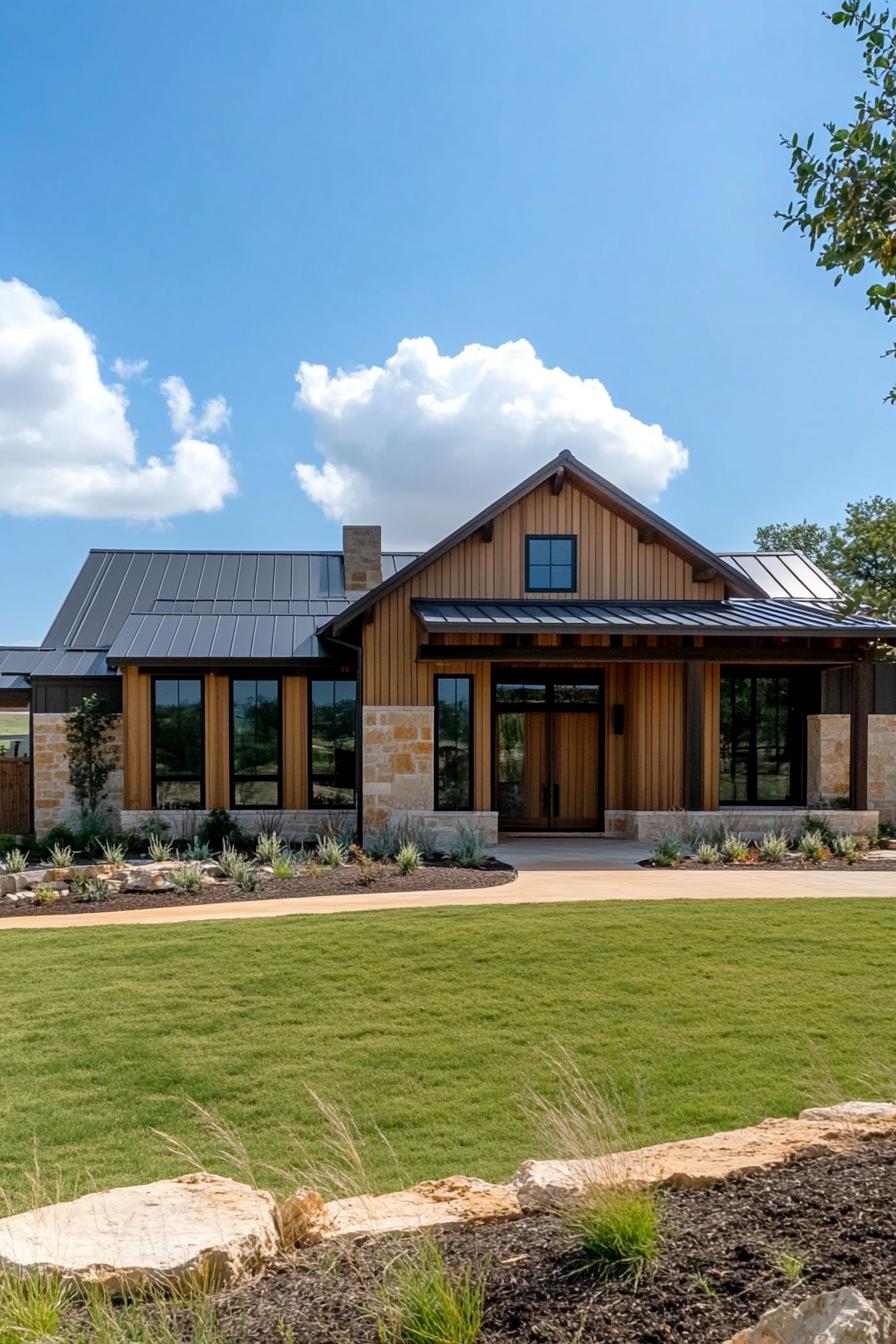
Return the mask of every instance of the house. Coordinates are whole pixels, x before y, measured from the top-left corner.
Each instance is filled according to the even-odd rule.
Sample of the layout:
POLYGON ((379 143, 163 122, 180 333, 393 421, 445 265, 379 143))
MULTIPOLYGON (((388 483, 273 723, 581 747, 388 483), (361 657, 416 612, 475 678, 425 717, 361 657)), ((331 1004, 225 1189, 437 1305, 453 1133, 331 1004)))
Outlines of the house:
POLYGON ((326 817, 356 814, 365 831, 391 817, 412 814, 447 834, 462 821, 479 821, 493 839, 499 830, 604 832, 652 838, 669 827, 671 813, 734 809, 741 827, 760 830, 775 816, 819 802, 838 806, 831 818, 843 829, 869 829, 896 810, 896 664, 875 663, 875 643, 896 641, 896 626, 846 611, 834 584, 802 554, 714 554, 566 453, 561 454, 424 554, 381 552, 379 527, 345 527, 342 553, 91 551, 40 648, 0 650, 0 707, 31 707, 33 825, 38 834, 74 814, 65 754, 64 714, 97 689, 118 714, 121 769, 110 780, 109 801, 129 828, 160 810, 227 808, 251 831, 276 813, 285 831, 314 835, 326 817))

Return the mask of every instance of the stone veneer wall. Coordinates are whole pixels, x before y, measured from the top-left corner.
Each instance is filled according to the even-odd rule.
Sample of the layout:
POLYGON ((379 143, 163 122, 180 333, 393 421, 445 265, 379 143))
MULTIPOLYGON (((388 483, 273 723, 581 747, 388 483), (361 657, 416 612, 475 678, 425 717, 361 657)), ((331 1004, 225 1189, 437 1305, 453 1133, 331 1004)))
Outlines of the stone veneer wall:
POLYGON ((848 714, 808 715, 807 722, 807 798, 813 802, 831 802, 836 799, 846 798, 849 794, 850 719, 848 714))
POLYGON ((680 835, 696 824, 711 827, 725 825, 749 837, 757 838, 769 830, 789 830, 807 815, 826 822, 836 833, 869 834, 876 832, 878 824, 877 810, 858 811, 842 809, 764 808, 731 807, 716 811, 607 811, 605 824, 607 833, 648 843, 655 843, 669 836, 680 835))
POLYGON ((383 822, 393 813, 431 812, 433 808, 433 725, 434 711, 432 706, 365 706, 363 710, 363 795, 365 828, 383 822))
POLYGON ((869 758, 868 781, 869 806, 878 808, 882 820, 896 825, 896 714, 876 714, 869 717, 869 758))
MULTIPOLYGON (((355 809, 341 810, 311 809, 300 810, 284 809, 234 809, 229 812, 244 832, 255 835, 275 818, 281 834, 290 838, 303 841, 312 840, 328 825, 338 827, 345 823, 355 824, 355 809)), ((208 815, 208 810, 143 809, 121 811, 121 830, 134 830, 151 819, 160 818, 168 823, 170 836, 175 839, 180 835, 192 836, 208 815)))
MULTIPOLYGON (((67 746, 65 730, 67 716, 63 713, 33 714, 32 733, 34 815, 35 834, 39 837, 58 824, 77 825, 81 816, 69 783, 67 746)), ((117 813, 123 805, 123 773, 120 767, 109 776, 104 807, 117 813)), ((121 715, 118 715, 112 727, 110 737, 120 761, 122 749, 121 715)))

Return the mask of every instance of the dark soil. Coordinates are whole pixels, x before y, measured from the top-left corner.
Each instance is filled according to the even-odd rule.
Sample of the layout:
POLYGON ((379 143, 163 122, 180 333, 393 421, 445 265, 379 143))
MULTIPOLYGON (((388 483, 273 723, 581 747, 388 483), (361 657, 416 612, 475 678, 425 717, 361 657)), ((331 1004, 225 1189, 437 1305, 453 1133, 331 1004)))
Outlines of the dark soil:
POLYGON ((740 870, 745 871, 825 871, 834 870, 838 872, 851 871, 896 871, 896 850, 884 858, 862 858, 851 864, 842 858, 832 857, 815 864, 798 855, 781 862, 767 862, 754 858, 739 862, 720 862, 705 865, 694 858, 686 858, 672 865, 661 865, 648 858, 639 862, 639 866, 674 870, 703 871, 709 873, 740 870))
POLYGON ((170 891, 114 893, 105 901, 84 903, 74 900, 70 893, 47 905, 39 905, 29 900, 14 902, 0 897, 0 919, 35 915, 84 914, 100 911, 114 911, 253 901, 277 898, 302 898, 316 895, 430 891, 494 887, 512 881, 516 876, 515 868, 490 857, 482 869, 461 868, 444 861, 425 862, 412 875, 403 875, 393 863, 373 863, 368 879, 362 879, 358 865, 351 863, 336 869, 328 869, 315 876, 303 872, 289 879, 266 879, 256 892, 244 892, 231 883, 205 884, 199 892, 186 894, 170 891))
MULTIPOLYGON (((488 1267, 483 1344, 720 1344, 780 1302, 847 1285, 893 1305, 896 1300, 896 1145, 875 1141, 846 1156, 804 1157, 765 1173, 698 1190, 667 1193, 662 1207, 663 1245, 657 1267, 638 1284, 618 1281, 603 1285, 579 1264, 560 1223, 549 1215, 440 1234, 438 1240, 450 1264, 488 1267), (781 1258, 785 1253, 805 1261, 798 1282, 789 1282, 781 1258)), ((305 1252, 296 1262, 279 1264, 256 1282, 222 1297, 218 1305, 228 1340, 268 1344, 374 1344, 376 1332, 369 1313, 386 1262, 413 1242, 407 1237, 400 1242, 367 1241, 348 1247, 324 1246, 305 1252)))

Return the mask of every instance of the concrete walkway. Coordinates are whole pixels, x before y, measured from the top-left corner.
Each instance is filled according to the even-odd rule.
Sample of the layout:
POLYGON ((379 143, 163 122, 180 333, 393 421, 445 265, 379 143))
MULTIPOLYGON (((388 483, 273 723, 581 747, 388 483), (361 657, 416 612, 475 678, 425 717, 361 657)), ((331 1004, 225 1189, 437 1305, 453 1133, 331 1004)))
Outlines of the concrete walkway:
POLYGON ((499 845, 496 856, 518 868, 517 880, 495 888, 426 892, 331 895, 122 911, 94 911, 81 915, 42 915, 0 919, 0 932, 36 928, 53 929, 103 925, 147 925, 299 915, 345 914, 381 910, 590 901, 841 898, 896 898, 896 872, 874 871, 873 860, 851 870, 793 872, 733 869, 686 871, 641 868, 636 865, 652 847, 623 841, 586 838, 515 838, 499 845))

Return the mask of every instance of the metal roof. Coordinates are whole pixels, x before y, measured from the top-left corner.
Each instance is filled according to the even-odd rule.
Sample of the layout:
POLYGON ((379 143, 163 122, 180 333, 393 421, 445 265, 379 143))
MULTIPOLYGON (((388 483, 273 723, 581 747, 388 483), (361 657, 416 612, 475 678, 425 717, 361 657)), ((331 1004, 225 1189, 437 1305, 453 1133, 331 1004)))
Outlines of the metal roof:
POLYGON ((742 572, 772 598, 818 599, 832 601, 842 597, 842 593, 821 569, 802 552, 792 551, 720 554, 719 558, 742 572))
POLYGON ((243 613, 178 612, 171 613, 135 614, 128 617, 106 656, 111 663, 164 660, 184 661, 207 660, 217 662, 317 658, 323 655, 315 633, 322 620, 314 615, 243 613))
POLYGON ((859 615, 844 615, 835 604, 811 600, 738 598, 710 601, 622 601, 600 602, 578 601, 453 601, 413 598, 412 607, 426 631, 494 634, 505 633, 550 633, 580 631, 595 633, 658 634, 669 632, 724 634, 728 632, 790 635, 831 634, 869 638, 877 635, 896 639, 896 624, 884 624, 875 619, 859 615))

